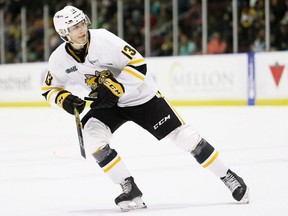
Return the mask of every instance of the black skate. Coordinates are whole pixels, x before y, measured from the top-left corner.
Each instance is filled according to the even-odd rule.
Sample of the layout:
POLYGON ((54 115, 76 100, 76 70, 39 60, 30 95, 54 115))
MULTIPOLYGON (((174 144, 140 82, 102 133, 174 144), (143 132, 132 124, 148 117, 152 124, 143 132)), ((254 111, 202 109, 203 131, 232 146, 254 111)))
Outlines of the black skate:
POLYGON ((230 190, 234 199, 241 203, 249 203, 249 190, 245 183, 244 183, 243 179, 229 169, 225 177, 220 178, 224 183, 230 190))
POLYGON ((132 176, 127 178, 121 183, 120 184, 122 188, 123 192, 123 193, 118 196, 115 200, 116 205, 118 205, 122 211, 127 211, 131 210, 147 208, 146 204, 144 202, 141 197, 142 197, 142 193, 137 186, 134 181, 133 177, 132 176))

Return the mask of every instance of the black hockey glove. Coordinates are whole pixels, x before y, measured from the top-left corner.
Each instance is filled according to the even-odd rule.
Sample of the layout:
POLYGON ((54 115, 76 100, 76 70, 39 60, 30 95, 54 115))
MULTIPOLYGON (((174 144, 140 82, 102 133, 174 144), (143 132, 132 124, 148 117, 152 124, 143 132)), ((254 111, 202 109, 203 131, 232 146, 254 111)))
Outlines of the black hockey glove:
POLYGON ((118 101, 120 97, 124 94, 125 90, 123 85, 116 80, 115 78, 111 77, 107 77, 102 83, 98 84, 97 88, 89 93, 89 98, 85 98, 85 99, 93 101, 90 107, 93 109, 106 108, 110 108, 117 104, 118 101))
POLYGON ((55 100, 58 106, 62 107, 64 110, 73 115, 74 115, 74 107, 78 110, 79 114, 84 110, 86 102, 78 97, 65 90, 59 92, 55 100))

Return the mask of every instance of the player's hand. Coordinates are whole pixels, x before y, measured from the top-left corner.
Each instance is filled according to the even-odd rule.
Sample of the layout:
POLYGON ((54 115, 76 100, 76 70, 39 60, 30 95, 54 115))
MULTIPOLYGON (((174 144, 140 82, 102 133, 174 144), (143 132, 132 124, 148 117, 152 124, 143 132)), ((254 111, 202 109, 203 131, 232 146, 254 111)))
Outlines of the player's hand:
POLYGON ((64 90, 59 92, 55 100, 56 100, 56 103, 66 111, 71 114, 74 115, 74 108, 76 108, 79 113, 83 112, 84 108, 85 108, 86 102, 80 98, 76 96, 71 94, 70 92, 64 90))
POLYGON ((124 94, 125 90, 123 85, 116 80, 115 78, 111 77, 107 77, 102 83, 98 85, 96 89, 90 92, 89 97, 89 99, 93 101, 90 106, 93 109, 106 108, 110 108, 116 105, 120 97, 124 94))

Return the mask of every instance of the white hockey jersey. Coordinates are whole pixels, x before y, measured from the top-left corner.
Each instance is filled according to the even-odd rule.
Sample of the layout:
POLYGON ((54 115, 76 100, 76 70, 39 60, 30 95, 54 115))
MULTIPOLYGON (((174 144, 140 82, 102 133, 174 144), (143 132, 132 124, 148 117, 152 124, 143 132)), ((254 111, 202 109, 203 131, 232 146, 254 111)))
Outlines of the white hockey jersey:
MULTIPOLYGON (((51 55, 49 59, 49 69, 46 78, 42 87, 42 94, 53 107, 56 106, 55 99, 57 95, 60 91, 65 90, 67 84, 72 81, 82 85, 87 91, 87 96, 93 88, 95 77, 108 70, 113 74, 115 79, 123 85, 125 89, 125 93, 120 98, 118 102, 118 106, 122 107, 139 105, 144 103, 151 99, 156 94, 157 90, 153 80, 152 76, 147 69, 145 59, 133 47, 120 38, 105 29, 89 29, 90 38, 85 47, 85 55, 79 56, 65 43, 61 44, 51 55)), ((77 92, 71 92, 72 94, 77 95, 77 92)))

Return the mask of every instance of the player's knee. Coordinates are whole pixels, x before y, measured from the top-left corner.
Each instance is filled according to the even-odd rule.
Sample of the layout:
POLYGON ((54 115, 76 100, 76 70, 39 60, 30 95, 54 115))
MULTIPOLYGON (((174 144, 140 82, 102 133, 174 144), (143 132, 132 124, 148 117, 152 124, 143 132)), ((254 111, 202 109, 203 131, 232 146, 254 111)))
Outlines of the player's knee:
POLYGON ((86 123, 83 130, 84 140, 85 138, 85 143, 87 151, 92 153, 96 151, 98 149, 104 146, 108 143, 110 143, 112 136, 112 134, 109 128, 103 123, 97 119, 93 118, 90 118, 86 123))
POLYGON ((186 151, 190 152, 195 149, 195 148, 201 139, 201 138, 198 132, 190 125, 182 125, 170 133, 168 136, 178 147, 186 151))

